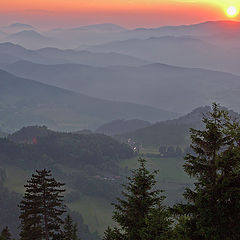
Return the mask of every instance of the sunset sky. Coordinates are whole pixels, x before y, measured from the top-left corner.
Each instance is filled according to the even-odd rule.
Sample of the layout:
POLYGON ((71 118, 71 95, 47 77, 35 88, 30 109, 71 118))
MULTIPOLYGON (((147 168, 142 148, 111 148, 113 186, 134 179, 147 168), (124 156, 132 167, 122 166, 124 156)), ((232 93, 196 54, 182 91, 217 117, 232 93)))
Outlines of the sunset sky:
MULTIPOLYGON (((0 19, 2 25, 18 21, 35 24, 40 27, 54 27, 75 26, 98 23, 109 22, 116 23, 131 28, 141 26, 151 27, 169 24, 187 24, 210 20, 230 19, 225 13, 228 6, 233 6, 240 8, 240 0, 12 0, 1 2, 0 19)), ((240 20, 239 15, 233 20, 240 20)))

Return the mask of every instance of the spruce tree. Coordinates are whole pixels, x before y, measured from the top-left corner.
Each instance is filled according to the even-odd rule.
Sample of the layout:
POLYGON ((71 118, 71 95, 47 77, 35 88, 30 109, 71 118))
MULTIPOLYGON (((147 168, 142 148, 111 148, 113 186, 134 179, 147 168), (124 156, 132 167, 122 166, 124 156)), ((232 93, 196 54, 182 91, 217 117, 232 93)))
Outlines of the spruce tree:
POLYGON ((33 174, 31 179, 27 181, 27 185, 25 185, 26 191, 22 200, 19 206, 20 208, 21 232, 20 231, 21 240, 39 240, 46 239, 44 240, 60 239, 62 235, 61 226, 63 223, 61 216, 65 211, 65 206, 63 203, 63 196, 61 195, 65 190, 61 188, 66 184, 59 183, 52 177, 51 172, 45 169, 41 171, 36 170, 36 174, 33 174))
POLYGON ((115 240, 127 239, 142 240, 142 231, 150 229, 148 225, 148 220, 151 216, 153 210, 158 207, 159 204, 162 204, 164 197, 160 196, 161 190, 155 190, 153 189, 156 183, 155 176, 158 171, 150 172, 145 168, 146 160, 142 159, 139 159, 140 167, 136 170, 132 170, 132 176, 128 178, 128 185, 123 185, 124 189, 122 192, 123 199, 117 198, 117 203, 113 204, 115 208, 113 218, 120 227, 113 230, 107 229, 105 236, 105 239, 117 239, 115 240))
POLYGON ((160 201, 157 207, 150 210, 150 211, 149 215, 145 218, 146 226, 147 227, 142 228, 140 232, 141 232, 141 239, 144 240, 148 240, 152 239, 157 240, 169 240, 173 238, 172 225, 173 223, 171 214, 167 207, 163 205, 161 201, 160 201))
POLYGON ((114 230, 113 230, 109 227, 105 230, 103 240, 115 240, 116 238, 114 232, 114 230))
POLYGON ((10 232, 8 227, 5 227, 1 232, 0 236, 0 240, 11 240, 12 239, 11 236, 10 232))
POLYGON ((77 235, 77 225, 73 223, 73 221, 70 215, 68 214, 66 218, 65 217, 64 225, 63 240, 80 240, 77 235))
POLYGON ((188 174, 196 179, 196 181, 194 189, 187 188, 184 195, 188 204, 181 204, 175 207, 176 212, 183 216, 185 215, 188 220, 184 222, 185 235, 185 239, 204 240, 235 240, 240 239, 240 145, 240 127, 238 122, 231 119, 228 113, 220 108, 217 104, 213 104, 212 112, 202 118, 205 125, 205 130, 191 130, 191 138, 192 142, 191 147, 195 154, 187 154, 186 159, 185 170, 188 174))
POLYGON ((78 231, 76 222, 73 226, 73 233, 72 237, 73 235, 72 239, 75 240, 80 240, 80 238, 79 238, 77 233, 78 231))

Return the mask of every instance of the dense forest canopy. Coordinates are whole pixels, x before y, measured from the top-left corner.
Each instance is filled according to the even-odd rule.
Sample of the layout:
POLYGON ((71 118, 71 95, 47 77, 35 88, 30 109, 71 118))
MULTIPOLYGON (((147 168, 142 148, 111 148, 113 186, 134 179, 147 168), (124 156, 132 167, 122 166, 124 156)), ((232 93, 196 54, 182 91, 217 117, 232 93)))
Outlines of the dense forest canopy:
POLYGON ((1 153, 0 151, 1 163, 14 164, 20 166, 22 165, 33 168, 40 165, 44 165, 61 164, 69 167, 73 167, 85 165, 91 165, 97 168, 110 168, 115 166, 118 160, 133 157, 134 155, 133 151, 126 144, 120 143, 110 137, 100 134, 83 134, 63 133, 50 131, 45 127, 34 127, 24 128, 8 137, 9 138, 0 139, 1 153))

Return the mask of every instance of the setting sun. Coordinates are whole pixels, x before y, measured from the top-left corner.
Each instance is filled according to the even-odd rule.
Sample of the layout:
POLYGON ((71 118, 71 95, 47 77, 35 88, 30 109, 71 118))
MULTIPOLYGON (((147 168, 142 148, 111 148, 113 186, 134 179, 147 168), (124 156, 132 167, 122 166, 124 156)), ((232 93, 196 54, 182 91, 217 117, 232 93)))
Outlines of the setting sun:
POLYGON ((230 6, 227 10, 226 12, 229 17, 233 17, 237 16, 239 11, 238 10, 235 6, 230 6))

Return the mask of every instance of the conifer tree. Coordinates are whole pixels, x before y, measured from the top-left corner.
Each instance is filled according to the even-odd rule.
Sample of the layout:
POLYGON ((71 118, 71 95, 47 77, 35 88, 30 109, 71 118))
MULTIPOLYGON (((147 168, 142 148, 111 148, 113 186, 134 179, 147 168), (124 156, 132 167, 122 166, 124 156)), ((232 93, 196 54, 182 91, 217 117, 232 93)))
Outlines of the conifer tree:
POLYGON ((126 239, 142 240, 143 230, 149 231, 150 227, 148 225, 147 219, 150 218, 153 210, 158 208, 159 204, 161 205, 164 198, 163 196, 160 196, 161 190, 155 190, 153 189, 156 183, 155 176, 158 171, 150 172, 145 167, 146 160, 142 159, 139 159, 140 167, 136 170, 132 171, 132 176, 128 178, 128 185, 123 185, 124 189, 122 193, 124 199, 117 198, 117 203, 112 205, 116 206, 115 207, 113 218, 118 224, 121 228, 116 228, 113 230, 107 228, 105 235, 105 239, 109 239, 120 240, 126 239))
POLYGON ((73 224, 73 221, 70 215, 68 214, 66 218, 65 217, 64 225, 63 240, 80 240, 77 235, 77 224, 73 224))
POLYGON ((11 240, 12 239, 11 236, 10 232, 8 227, 5 227, 2 231, 0 235, 0 240, 11 240))
POLYGON ((144 240, 154 239, 155 240, 168 240, 172 239, 173 236, 172 227, 173 222, 172 219, 170 212, 167 207, 163 205, 161 201, 160 201, 157 207, 150 210, 149 216, 148 214, 146 218, 145 217, 146 227, 142 229, 141 230, 141 239, 144 240))
POLYGON ((113 230, 109 227, 105 230, 103 240, 112 240, 117 239, 115 237, 114 230, 113 230))
POLYGON ((80 240, 80 238, 79 238, 77 233, 78 231, 76 222, 73 226, 73 235, 72 239, 75 240, 80 240))
POLYGON ((235 240, 240 239, 240 144, 240 127, 238 122, 231 119, 226 111, 222 110, 217 104, 213 104, 213 109, 208 116, 204 116, 203 121, 206 129, 200 130, 191 129, 192 148, 195 154, 187 154, 186 159, 185 170, 188 174, 196 179, 195 188, 193 189, 187 188, 184 195, 188 204, 182 204, 175 207, 176 212, 183 216, 187 216, 184 226, 185 231, 185 239, 204 240, 235 240))
POLYGON ((31 179, 27 181, 27 185, 25 185, 26 191, 22 201, 19 206, 20 208, 21 232, 20 235, 22 240, 45 240, 60 239, 62 235, 61 226, 63 223, 61 216, 65 211, 65 206, 63 203, 63 196, 61 195, 65 190, 61 188, 66 184, 59 183, 52 177, 51 172, 45 169, 41 171, 36 170, 36 174, 33 174, 31 179))

